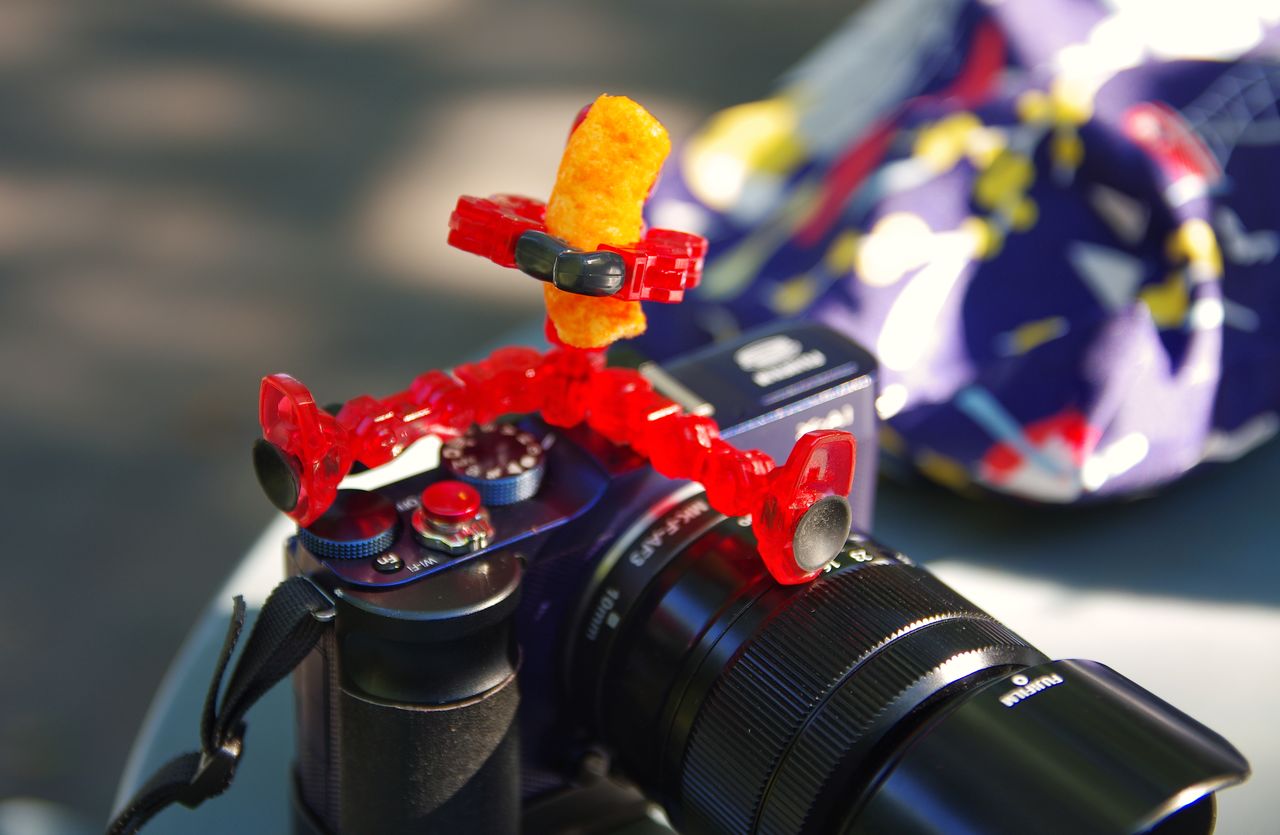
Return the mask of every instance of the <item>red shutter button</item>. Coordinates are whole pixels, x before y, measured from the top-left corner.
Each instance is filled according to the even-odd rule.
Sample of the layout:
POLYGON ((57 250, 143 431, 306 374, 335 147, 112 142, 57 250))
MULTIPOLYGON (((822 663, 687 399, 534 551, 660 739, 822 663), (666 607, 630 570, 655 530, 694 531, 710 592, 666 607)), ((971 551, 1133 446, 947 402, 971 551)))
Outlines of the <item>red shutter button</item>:
POLYGON ((453 480, 443 480, 430 485, 421 493, 420 506, 412 515, 412 527, 417 540, 427 548, 453 555, 458 555, 482 549, 492 540, 494 533, 487 511, 483 507, 479 490, 465 482, 453 480))
POLYGON ((425 516, 432 522, 451 528, 476 517, 482 507, 480 493, 469 484, 455 480, 443 480, 429 485, 421 494, 421 506, 425 516))

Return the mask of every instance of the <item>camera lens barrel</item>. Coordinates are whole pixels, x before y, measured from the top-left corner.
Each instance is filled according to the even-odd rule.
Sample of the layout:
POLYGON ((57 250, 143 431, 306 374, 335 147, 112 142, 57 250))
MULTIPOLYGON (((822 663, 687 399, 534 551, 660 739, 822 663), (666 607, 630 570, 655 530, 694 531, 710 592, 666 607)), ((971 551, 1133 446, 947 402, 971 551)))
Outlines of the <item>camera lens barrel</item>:
MULTIPOLYGON (((749 530, 740 521, 700 512, 697 495, 669 508, 634 540, 659 544, 653 549, 622 543, 602 562, 573 635, 570 668, 575 692, 586 695, 602 738, 615 749, 625 771, 665 805, 680 831, 691 833, 966 832, 1141 832, 1218 788, 1242 778, 1248 766, 1225 741, 1108 669, 1088 662, 1054 662, 910 560, 856 533, 828 572, 806 586, 778 587, 763 573, 749 530), (917 808, 918 829, 910 829, 902 807, 917 808)), ((1176 816, 1194 825, 1203 810, 1176 816)))
POLYGON ((967 676, 1043 660, 1043 655, 917 568, 882 564, 865 566, 835 574, 778 612, 764 632, 748 643, 705 700, 688 739, 682 781, 682 797, 689 819, 699 821, 703 830, 790 833, 825 830, 831 812, 848 801, 848 788, 865 780, 865 764, 874 762, 876 745, 892 734, 898 723, 943 688, 967 676))

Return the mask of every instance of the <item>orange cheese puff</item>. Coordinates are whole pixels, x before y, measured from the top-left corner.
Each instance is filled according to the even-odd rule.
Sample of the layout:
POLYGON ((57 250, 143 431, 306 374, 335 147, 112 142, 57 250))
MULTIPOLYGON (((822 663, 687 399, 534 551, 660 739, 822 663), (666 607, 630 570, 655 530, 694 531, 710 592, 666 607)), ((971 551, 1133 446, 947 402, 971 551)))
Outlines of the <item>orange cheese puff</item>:
MULTIPOLYGON (((567 143, 546 211, 547 231, 578 249, 595 250, 602 244, 627 245, 640 241, 643 228, 642 207, 670 149, 670 138, 660 123, 641 106, 625 96, 599 96, 567 143)), ((562 341, 579 348, 604 347, 619 339, 640 335, 646 327, 640 303, 570 294, 549 286, 544 291, 548 313, 562 341)))
POLYGON ((626 245, 638 242, 642 232, 642 207, 670 149, 670 139, 661 124, 639 104, 624 96, 602 95, 594 102, 583 121, 573 133, 566 146, 546 211, 546 223, 549 231, 578 249, 593 250, 601 244, 626 245))
POLYGON ((547 283, 543 290, 548 314, 560 339, 567 344, 580 348, 603 348, 619 340, 638 336, 646 330, 646 320, 639 302, 622 300, 606 297, 589 297, 563 291, 547 283))

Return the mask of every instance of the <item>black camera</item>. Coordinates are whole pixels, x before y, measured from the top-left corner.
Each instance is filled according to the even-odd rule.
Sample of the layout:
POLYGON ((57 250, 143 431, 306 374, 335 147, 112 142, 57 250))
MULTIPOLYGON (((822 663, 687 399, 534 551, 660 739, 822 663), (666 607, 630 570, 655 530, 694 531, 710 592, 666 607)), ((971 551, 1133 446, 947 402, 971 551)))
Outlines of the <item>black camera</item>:
POLYGON ((438 467, 372 490, 342 490, 328 511, 290 540, 286 571, 309 578, 335 602, 333 624, 294 675, 299 734, 294 780, 296 829, 310 834, 640 832, 648 801, 659 803, 675 830, 686 833, 1112 833, 1212 831, 1214 792, 1248 775, 1243 757, 1221 737, 1103 665, 1087 661, 1053 661, 905 557, 869 538, 875 471, 875 363, 865 351, 821 326, 791 323, 643 371, 658 390, 694 413, 714 413, 724 437, 781 458, 810 429, 846 428, 864 443, 851 499, 853 527, 834 558, 812 583, 780 586, 764 569, 748 519, 716 513, 696 483, 673 481, 585 426, 555 430, 535 418, 512 416, 444 443, 438 467))

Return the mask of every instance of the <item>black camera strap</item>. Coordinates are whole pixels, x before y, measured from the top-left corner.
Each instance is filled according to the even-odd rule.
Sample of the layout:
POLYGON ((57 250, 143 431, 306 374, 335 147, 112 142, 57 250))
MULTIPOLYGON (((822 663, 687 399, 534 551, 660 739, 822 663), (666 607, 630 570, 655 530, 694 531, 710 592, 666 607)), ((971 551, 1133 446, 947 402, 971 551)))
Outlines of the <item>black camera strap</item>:
POLYGON ((130 835, 165 807, 177 802, 190 808, 224 792, 230 785, 243 748, 246 725, 243 718, 253 704, 295 668, 318 642, 332 618, 333 602, 306 578, 293 577, 279 584, 264 603, 224 690, 223 678, 245 623, 246 609, 243 597, 235 596, 231 620, 203 708, 200 733, 200 750, 180 755, 161 766, 123 808, 109 826, 107 835, 130 835))

